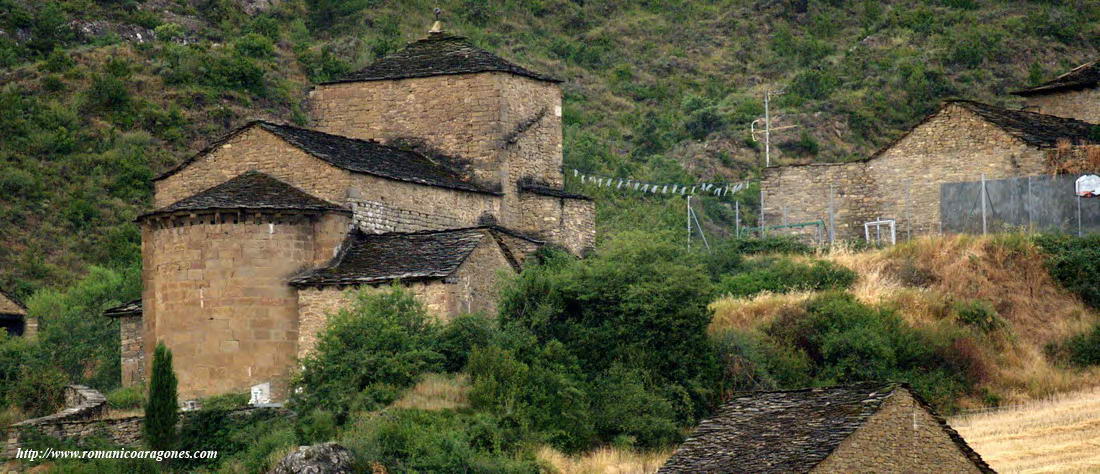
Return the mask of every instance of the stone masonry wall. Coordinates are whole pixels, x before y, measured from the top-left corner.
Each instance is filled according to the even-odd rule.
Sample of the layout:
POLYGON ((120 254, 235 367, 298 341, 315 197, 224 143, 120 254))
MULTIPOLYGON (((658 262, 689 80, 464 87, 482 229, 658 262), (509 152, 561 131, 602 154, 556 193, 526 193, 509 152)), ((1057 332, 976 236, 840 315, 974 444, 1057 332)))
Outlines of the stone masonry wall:
MULTIPOLYGON (((513 270, 496 241, 488 233, 483 241, 467 258, 452 275, 445 280, 407 282, 402 285, 422 302, 429 313, 445 322, 460 314, 478 312, 494 314, 496 310, 496 293, 499 286, 498 276, 500 272, 509 272, 513 270)), ((353 287, 303 287, 298 290, 299 323, 298 358, 303 358, 312 351, 316 344, 317 337, 324 328, 329 316, 350 305, 357 292, 388 291, 389 284, 353 287)))
POLYGON ((812 472, 825 473, 878 472, 887 473, 927 473, 950 472, 955 473, 980 472, 977 466, 967 458, 931 414, 916 402, 906 389, 899 388, 868 421, 842 442, 832 454, 814 468, 812 472))
POLYGON ((152 245, 156 250, 151 261, 142 262, 152 271, 146 274, 143 308, 145 315, 144 351, 150 354, 157 341, 163 341, 174 353, 181 401, 217 394, 245 391, 257 383, 272 382, 277 400, 281 384, 293 366, 298 337, 297 296, 286 280, 292 275, 314 265, 319 257, 315 247, 316 218, 304 215, 285 216, 246 214, 238 221, 236 216, 203 215, 193 219, 146 222, 145 227, 151 229, 142 245, 152 245))
POLYGON ((521 193, 518 205, 520 218, 514 225, 516 229, 552 243, 561 245, 573 253, 580 255, 595 245, 595 202, 587 200, 555 197, 529 193, 521 193))
POLYGON ((833 187, 833 206, 836 211, 836 238, 841 239, 859 239, 863 237, 863 222, 879 219, 895 219, 899 241, 908 236, 939 232, 939 205, 940 185, 944 183, 977 180, 984 173, 988 180, 1041 173, 1044 168, 1044 151, 1029 146, 962 107, 951 105, 913 130, 878 156, 868 161, 838 165, 792 166, 766 169, 763 182, 765 226, 822 219, 828 227, 829 187, 833 187))
POLYGON ((1072 118, 1100 125, 1100 87, 1078 90, 1068 90, 1033 96, 1025 98, 1027 105, 1035 108, 1030 110, 1045 114, 1053 115, 1061 117, 1072 118))
POLYGON ((128 386, 143 383, 145 379, 145 367, 143 341, 142 316, 139 314, 120 318, 120 336, 121 368, 122 386, 128 386))
POLYGON ((265 173, 300 189, 316 197, 340 204, 345 202, 351 178, 350 172, 333 166, 300 150, 260 127, 255 126, 240 133, 169 177, 154 182, 155 186, 154 208, 159 208, 173 203, 220 184, 247 171, 255 170, 265 173))
MULTIPOLYGON (((358 291, 383 291, 389 289, 388 284, 378 286, 344 287, 303 287, 298 290, 299 320, 299 327, 297 349, 297 358, 300 360, 307 356, 316 346, 317 338, 327 323, 328 317, 351 305, 358 291)), ((413 282, 402 284, 405 288, 411 291, 426 307, 432 315, 446 315, 447 309, 451 306, 449 285, 439 281, 431 282, 413 282)))
POLYGON ((389 180, 368 175, 353 175, 348 200, 354 212, 356 226, 367 232, 377 232, 430 230, 476 226, 483 215, 500 216, 501 199, 499 195, 454 190, 389 180))
POLYGON ((497 144, 502 130, 501 93, 496 76, 501 73, 478 73, 378 81, 354 82, 319 85, 311 93, 312 114, 319 131, 356 138, 375 139, 385 142, 401 139, 423 140, 433 148, 445 154, 466 159, 476 179, 485 184, 500 183, 500 156, 497 144))

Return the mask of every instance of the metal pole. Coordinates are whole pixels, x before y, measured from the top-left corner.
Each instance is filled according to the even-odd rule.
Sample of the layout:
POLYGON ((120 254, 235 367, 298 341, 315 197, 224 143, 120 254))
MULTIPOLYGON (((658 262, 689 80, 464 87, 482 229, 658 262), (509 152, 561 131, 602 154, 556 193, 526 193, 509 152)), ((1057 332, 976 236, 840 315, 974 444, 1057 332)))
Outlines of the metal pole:
POLYGON ((1033 226, 1032 207, 1035 205, 1032 201, 1032 177, 1028 175, 1028 182, 1027 180, 1028 187, 1027 198, 1025 203, 1025 207, 1027 211, 1028 221, 1028 231, 1033 233, 1033 226))
POLYGON ((981 176, 981 184, 980 193, 981 205, 982 227, 982 235, 987 235, 987 220, 986 197, 986 180, 984 172, 981 176))
POLYGON ((760 229, 760 237, 764 237, 765 233, 765 210, 764 206, 765 200, 765 193, 762 188, 760 191, 760 210, 758 218, 758 226, 760 229))
POLYGON ((692 230, 691 223, 692 225, 691 218, 691 206, 690 202, 692 197, 689 194, 687 197, 687 233, 688 238, 687 245, 690 250, 691 244, 692 230))
POLYGON ((1083 236, 1082 229, 1081 199, 1082 200, 1081 196, 1077 195, 1077 210, 1078 232, 1078 237, 1083 236))
POLYGON ((702 239, 707 250, 710 250, 709 243, 705 237, 705 233, 700 223, 697 218, 697 214, 692 210, 694 209, 689 209, 690 215, 695 221, 695 227, 700 233, 702 239))
POLYGON ((828 205, 828 213, 829 225, 828 232, 829 242, 831 243, 835 242, 835 221, 834 198, 834 185, 830 184, 829 188, 828 205))
POLYGON ((907 179, 906 184, 906 230, 907 240, 911 240, 912 221, 911 204, 911 180, 907 179))
POLYGON ((739 201, 735 201, 735 237, 738 238, 740 237, 740 224, 739 201))
POLYGON ((771 91, 766 89, 765 94, 765 99, 764 103, 765 107, 765 131, 766 167, 770 167, 770 99, 771 91))

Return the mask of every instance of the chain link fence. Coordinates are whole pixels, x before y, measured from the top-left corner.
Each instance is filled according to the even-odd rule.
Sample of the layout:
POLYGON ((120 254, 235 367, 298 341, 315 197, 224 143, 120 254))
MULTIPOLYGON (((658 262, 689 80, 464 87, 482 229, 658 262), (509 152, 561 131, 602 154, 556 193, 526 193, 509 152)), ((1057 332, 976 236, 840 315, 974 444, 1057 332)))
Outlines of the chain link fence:
POLYGON ((1077 235, 1100 232, 1100 198, 1082 198, 1075 195, 1075 181, 1082 175, 1074 174, 1053 176, 1048 175, 992 180, 986 180, 979 176, 976 181, 942 184, 940 190, 941 232, 980 234, 984 233, 1018 231, 1060 232, 1077 235))

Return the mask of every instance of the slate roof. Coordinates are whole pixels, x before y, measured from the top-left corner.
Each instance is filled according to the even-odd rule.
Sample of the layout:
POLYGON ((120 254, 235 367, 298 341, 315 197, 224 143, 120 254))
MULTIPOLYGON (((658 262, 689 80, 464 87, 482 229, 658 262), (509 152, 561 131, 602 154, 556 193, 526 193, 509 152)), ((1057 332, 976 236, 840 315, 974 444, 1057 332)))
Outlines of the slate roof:
POLYGON ((138 316, 142 314, 142 299, 137 299, 105 310, 103 314, 104 316, 113 318, 117 317, 138 316))
POLYGON ((297 188, 261 172, 253 171, 246 172, 223 183, 142 216, 147 216, 192 211, 249 209, 306 211, 310 212, 343 211, 347 210, 333 203, 314 197, 297 188))
POLYGON ((494 194, 499 193, 473 183, 459 170, 414 151, 384 145, 376 141, 351 138, 296 127, 257 120, 236 129, 178 165, 154 179, 163 179, 179 171, 200 157, 212 151, 225 142, 254 126, 263 128, 303 151, 336 167, 354 172, 368 174, 394 180, 467 191, 494 194))
POLYGON ((593 200, 591 197, 580 194, 573 193, 560 189, 548 186, 544 184, 528 180, 522 180, 518 182, 518 187, 520 191, 527 192, 540 195, 549 196, 567 199, 593 200))
POLYGON ((1054 147, 1060 139, 1067 139, 1073 142, 1093 142, 1091 135, 1096 125, 1079 120, 1019 110, 1012 110, 968 100, 955 100, 947 103, 958 105, 971 111, 1010 134, 1033 146, 1040 147, 1054 147))
POLYGON ((409 44, 401 50, 377 60, 361 70, 325 84, 348 82, 387 80, 485 72, 504 72, 550 82, 563 82, 559 79, 532 71, 512 63, 496 55, 473 45, 464 37, 440 33, 431 33, 428 37, 409 44))
POLYGON ((1065 90, 1088 88, 1095 87, 1100 84, 1100 61, 1093 61, 1079 66, 1068 72, 1059 76, 1052 80, 1036 86, 1012 92, 1012 94, 1023 96, 1030 96, 1065 90))
POLYGON ((15 315, 23 316, 26 315, 25 307, 14 298, 1 290, 0 291, 0 314, 15 315))
MULTIPOLYGON (((808 472, 832 453, 840 444, 881 408, 885 400, 902 386, 886 383, 864 383, 850 386, 783 391, 746 393, 723 405, 712 419, 704 420, 658 472, 665 473, 698 472, 808 472)), ((993 472, 940 417, 933 415, 952 439, 978 467, 986 472, 993 472)), ((914 394, 914 398, 927 409, 927 405, 914 394)))
POLYGON ((397 280, 405 281, 439 279, 450 276, 465 260, 475 248, 487 239, 492 240, 484 227, 426 231, 404 233, 369 234, 356 230, 349 234, 336 257, 324 267, 308 271, 290 280, 291 284, 296 286, 373 284, 397 280))

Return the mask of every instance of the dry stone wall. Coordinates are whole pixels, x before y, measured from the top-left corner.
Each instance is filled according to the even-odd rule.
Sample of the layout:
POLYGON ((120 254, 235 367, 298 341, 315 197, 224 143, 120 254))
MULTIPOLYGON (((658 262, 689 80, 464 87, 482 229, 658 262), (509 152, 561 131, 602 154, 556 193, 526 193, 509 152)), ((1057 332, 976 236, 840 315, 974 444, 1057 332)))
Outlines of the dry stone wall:
MULTIPOLYGON (((895 219, 899 240, 911 235, 940 232, 940 186, 945 183, 976 180, 984 173, 988 180, 1041 173, 1045 163, 1043 150, 1029 146, 962 107, 952 105, 946 107, 875 157, 867 161, 843 164, 790 166, 766 169, 762 186, 764 193, 764 223, 768 226, 818 220, 829 226, 829 202, 835 211, 834 223, 837 239, 862 239, 864 222, 881 219, 895 219)), ((784 232, 809 232, 805 229, 784 232)))
POLYGON ((120 341, 122 386, 128 386, 145 382, 145 370, 144 351, 142 338, 143 332, 142 315, 136 315, 120 317, 120 341))
POLYGON ((950 438, 941 424, 904 389, 898 389, 883 404, 879 411, 840 444, 836 450, 814 468, 812 472, 823 473, 879 472, 884 473, 977 473, 981 471, 950 438))
POLYGON ((1031 111, 1068 118, 1072 118, 1092 123, 1100 124, 1100 86, 1086 89, 1060 91, 1027 97, 1026 102, 1031 111))

